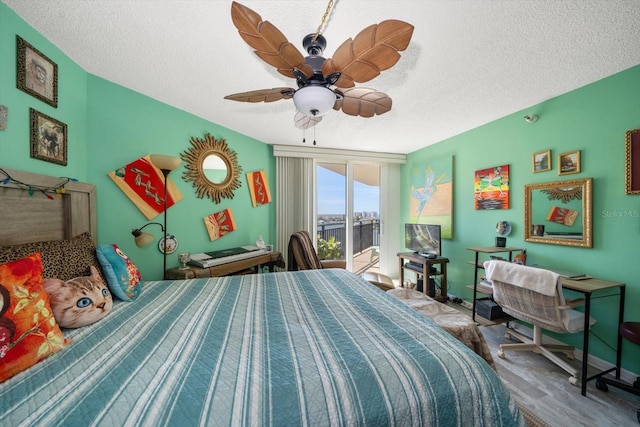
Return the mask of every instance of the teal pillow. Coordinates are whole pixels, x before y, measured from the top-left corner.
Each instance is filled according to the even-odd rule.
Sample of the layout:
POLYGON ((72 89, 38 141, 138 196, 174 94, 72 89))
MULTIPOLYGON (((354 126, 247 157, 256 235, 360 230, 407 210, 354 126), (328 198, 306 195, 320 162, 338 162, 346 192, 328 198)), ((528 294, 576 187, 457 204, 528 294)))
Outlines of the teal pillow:
POLYGON ((138 269, 125 253, 120 250, 116 244, 100 244, 97 248, 96 253, 107 281, 110 292, 119 299, 125 301, 132 301, 136 299, 141 292, 143 283, 141 275, 138 269))

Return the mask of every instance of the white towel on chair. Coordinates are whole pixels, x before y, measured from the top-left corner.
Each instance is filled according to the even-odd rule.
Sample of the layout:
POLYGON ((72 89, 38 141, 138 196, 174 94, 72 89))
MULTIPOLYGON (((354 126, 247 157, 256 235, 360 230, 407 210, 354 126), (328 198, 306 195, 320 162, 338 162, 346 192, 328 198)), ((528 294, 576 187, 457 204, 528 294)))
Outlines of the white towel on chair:
POLYGON ((486 278, 491 281, 495 280, 531 290, 549 296, 553 296, 556 292, 559 274, 544 269, 526 266, 499 260, 490 260, 484 262, 484 267, 486 274, 486 278))

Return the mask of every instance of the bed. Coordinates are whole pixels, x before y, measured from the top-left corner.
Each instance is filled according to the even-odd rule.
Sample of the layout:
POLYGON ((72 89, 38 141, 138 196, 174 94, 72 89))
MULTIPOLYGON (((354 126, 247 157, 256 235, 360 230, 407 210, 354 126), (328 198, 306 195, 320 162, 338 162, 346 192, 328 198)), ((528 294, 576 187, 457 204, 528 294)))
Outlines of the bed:
MULTIPOLYGON (((286 272, 191 280, 146 282, 135 302, 114 301, 112 311, 99 322, 77 329, 62 330, 72 344, 0 384, 0 425, 154 425, 273 425, 277 426, 324 425, 428 425, 500 426, 525 425, 514 400, 488 363, 427 318, 352 273, 338 269, 286 272)), ((6 191, 0 188, 0 204, 6 191)))

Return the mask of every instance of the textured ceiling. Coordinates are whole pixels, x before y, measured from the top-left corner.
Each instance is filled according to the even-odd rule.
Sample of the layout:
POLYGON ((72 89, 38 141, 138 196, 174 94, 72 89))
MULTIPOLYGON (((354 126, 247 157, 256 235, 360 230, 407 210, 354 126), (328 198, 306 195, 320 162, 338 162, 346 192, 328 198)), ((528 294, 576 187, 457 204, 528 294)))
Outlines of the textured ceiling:
MULTIPOLYGON (((323 33, 328 43, 323 56, 328 58, 341 43, 367 26, 388 19, 400 19, 415 25, 412 41, 397 64, 373 80, 356 86, 375 88, 394 99, 391 112, 371 118, 354 117, 333 111, 314 129, 318 147, 370 150, 380 152, 407 153, 437 142, 636 65, 640 64, 640 0, 555 0, 545 1, 507 0, 335 0, 323 33)), ((294 81, 283 76, 261 61, 241 39, 230 19, 231 0, 1 0, 88 72, 269 144, 301 145, 303 134, 293 123, 295 108, 291 100, 253 104, 223 100, 225 95, 259 89, 296 85, 294 81)), ((240 0, 278 28, 305 55, 300 40, 317 29, 327 6, 327 0, 240 0)), ((306 131, 307 144, 315 138, 313 129, 306 131)))

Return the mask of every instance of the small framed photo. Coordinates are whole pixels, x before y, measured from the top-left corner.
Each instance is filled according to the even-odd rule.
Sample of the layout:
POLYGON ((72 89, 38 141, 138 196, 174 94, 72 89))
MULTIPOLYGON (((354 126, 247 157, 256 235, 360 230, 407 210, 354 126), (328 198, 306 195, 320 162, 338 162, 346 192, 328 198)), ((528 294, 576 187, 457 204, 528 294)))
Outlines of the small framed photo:
POLYGON ((19 36, 17 36, 17 88, 50 105, 57 108, 58 94, 58 75, 57 64, 19 36))
POLYGON ((67 164, 67 125, 32 108, 30 110, 30 119, 31 133, 30 131, 31 158, 34 158, 66 166, 67 164))
POLYGON ((558 163, 559 167, 558 172, 559 175, 564 175, 577 173, 581 172, 580 155, 580 149, 575 151, 562 153, 558 155, 558 163))
POLYGON ((545 151, 541 151, 533 154, 532 159, 533 173, 548 171, 551 170, 552 166, 551 154, 551 150, 547 150, 545 151))

